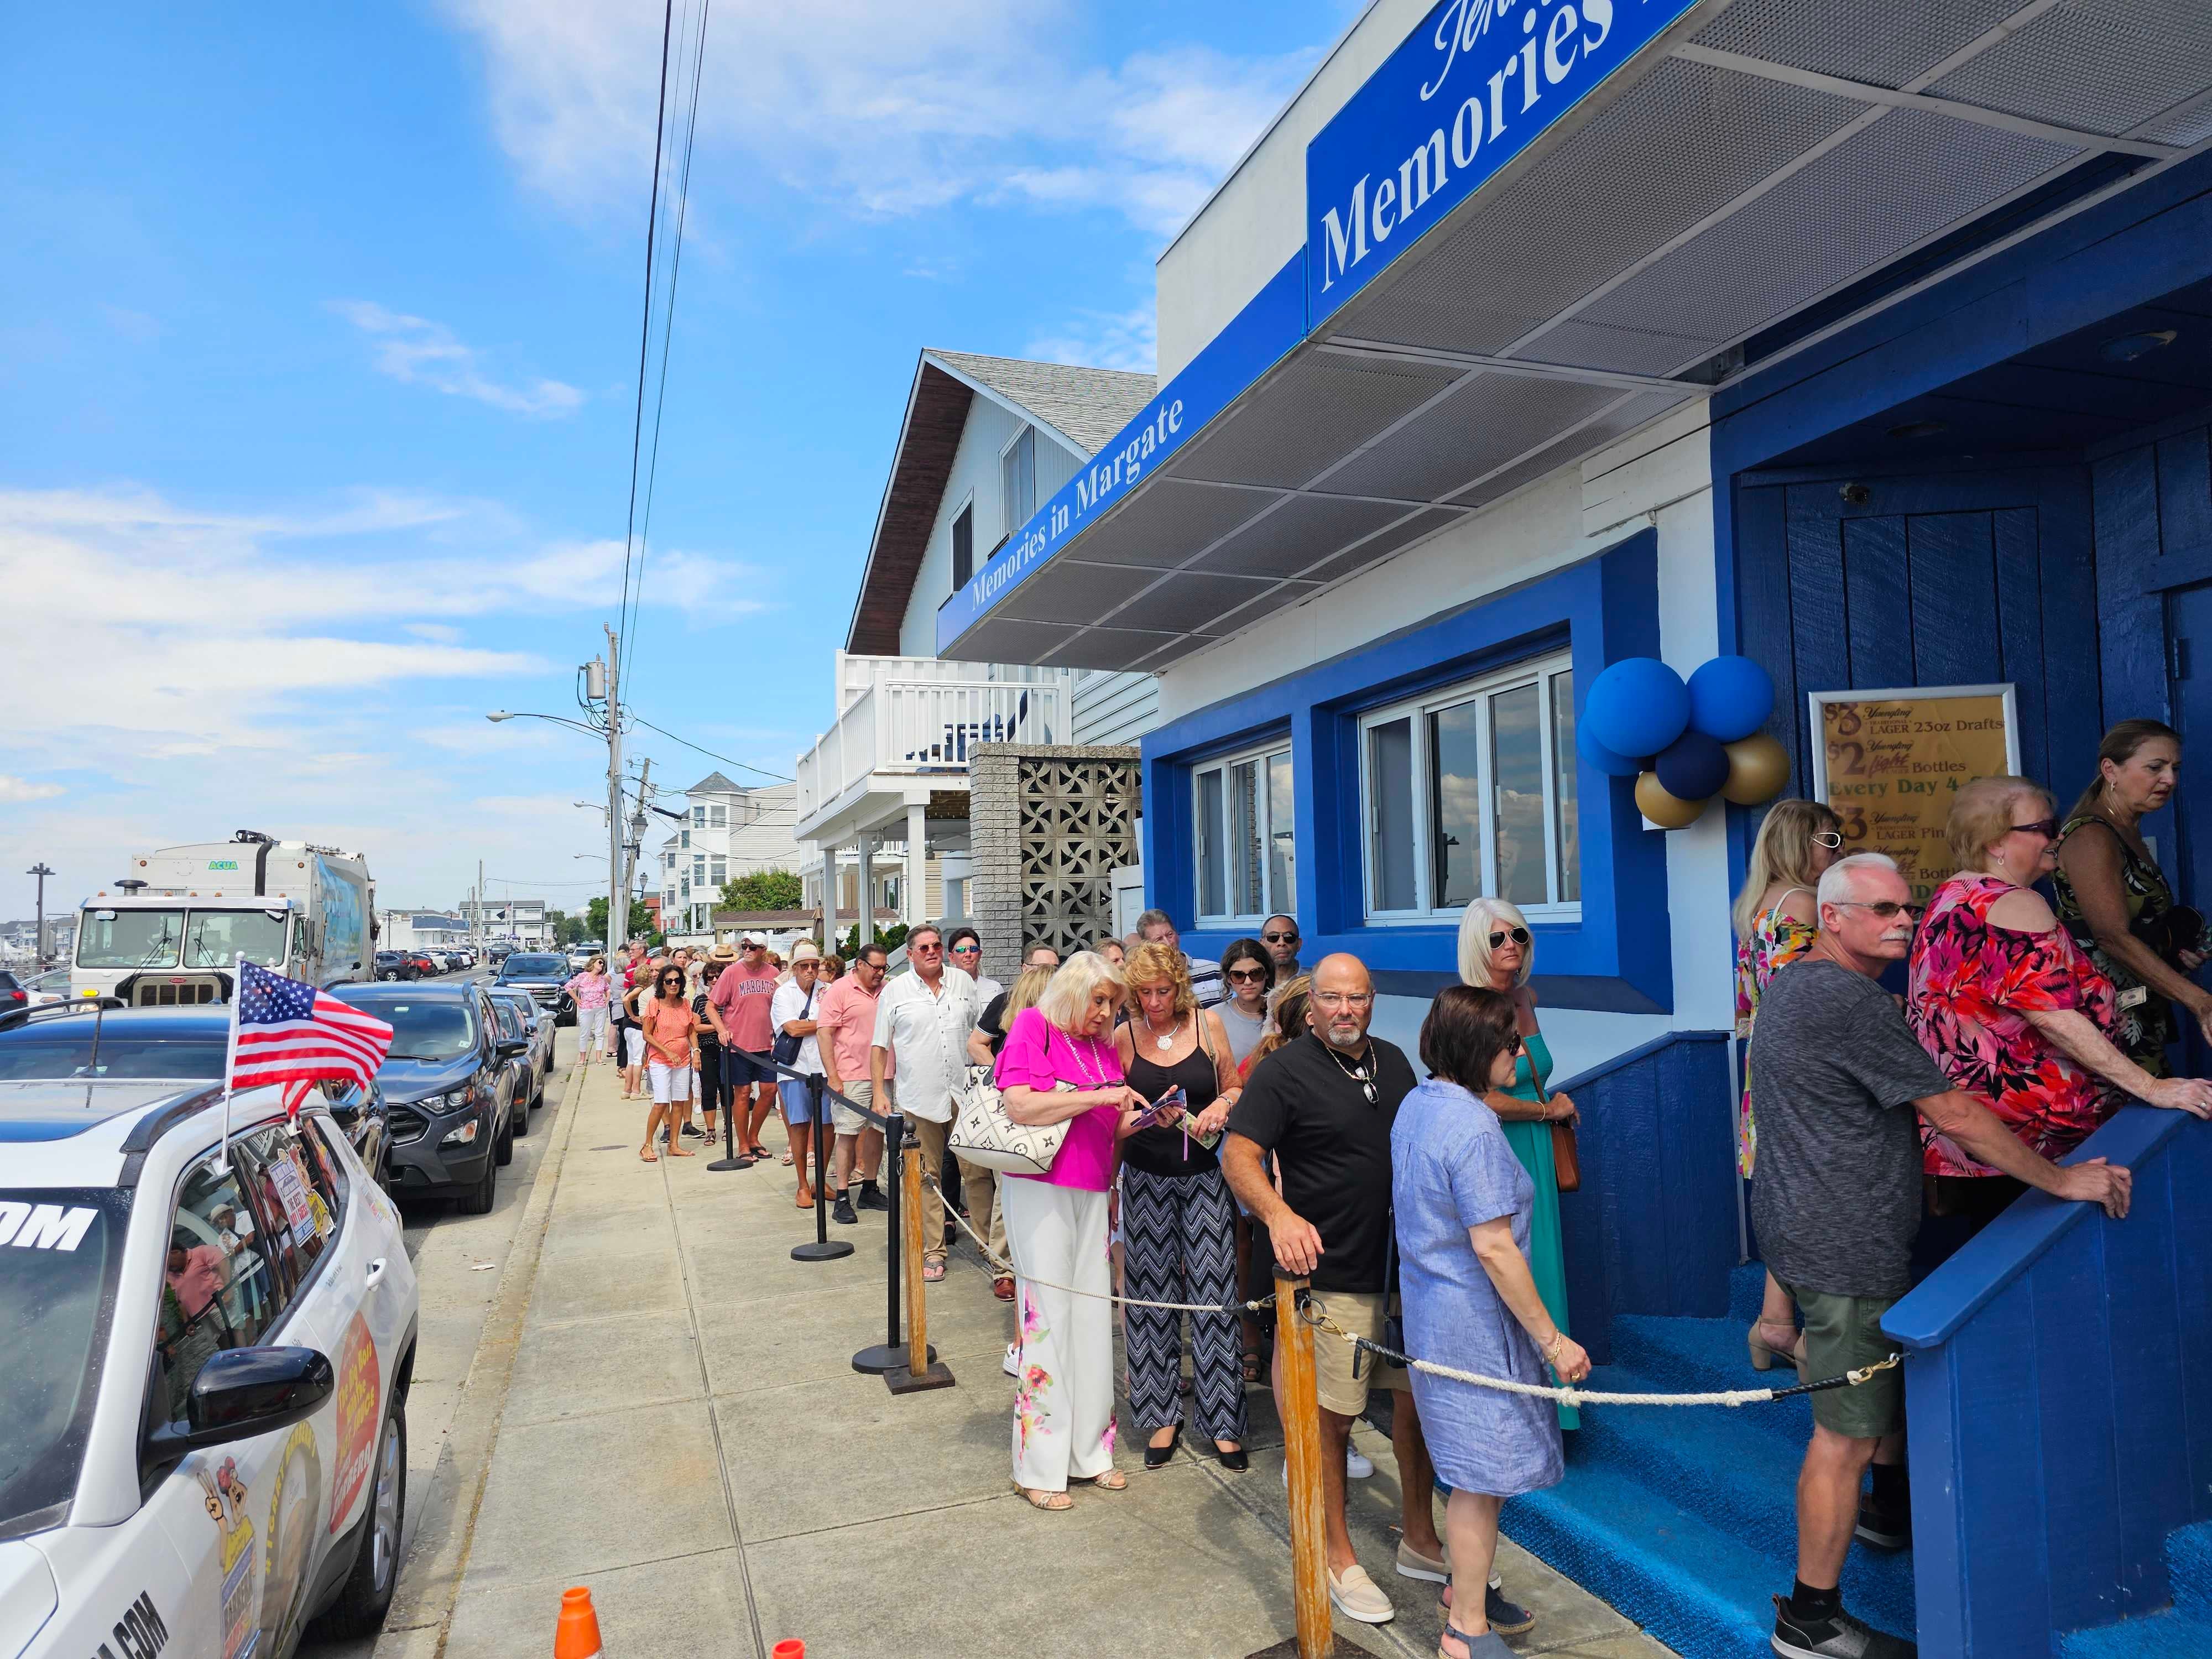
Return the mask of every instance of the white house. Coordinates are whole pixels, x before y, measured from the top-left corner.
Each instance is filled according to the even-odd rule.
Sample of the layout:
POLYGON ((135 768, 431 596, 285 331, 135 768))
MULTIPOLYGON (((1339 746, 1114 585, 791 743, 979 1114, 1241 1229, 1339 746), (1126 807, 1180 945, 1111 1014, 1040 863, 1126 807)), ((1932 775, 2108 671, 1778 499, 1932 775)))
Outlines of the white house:
POLYGON ((742 787, 716 770, 684 791, 688 818, 663 842, 654 859, 663 929, 670 934, 685 936, 711 933, 711 915, 725 884, 741 876, 777 868, 798 872, 803 860, 793 823, 793 784, 742 787))

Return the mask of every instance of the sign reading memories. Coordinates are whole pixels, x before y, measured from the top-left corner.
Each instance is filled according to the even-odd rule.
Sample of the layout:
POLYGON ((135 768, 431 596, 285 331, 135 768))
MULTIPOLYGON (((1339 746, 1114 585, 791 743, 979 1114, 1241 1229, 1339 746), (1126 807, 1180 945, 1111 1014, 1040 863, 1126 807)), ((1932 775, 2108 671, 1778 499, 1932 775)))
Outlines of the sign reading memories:
POLYGON ((1954 869, 1943 831, 1957 790, 1977 778, 2018 773, 2019 747, 2014 686, 2009 684, 1809 693, 1810 714, 1817 737, 1814 747, 1814 793, 1842 817, 1846 853, 1881 852, 1895 860, 1919 902, 1954 869))

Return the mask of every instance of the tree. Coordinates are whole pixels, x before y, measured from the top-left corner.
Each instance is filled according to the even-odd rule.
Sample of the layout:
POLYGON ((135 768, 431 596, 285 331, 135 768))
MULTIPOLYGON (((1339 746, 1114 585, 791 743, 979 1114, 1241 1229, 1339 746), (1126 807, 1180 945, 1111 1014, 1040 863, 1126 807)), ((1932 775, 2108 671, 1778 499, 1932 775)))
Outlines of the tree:
POLYGON ((565 947, 579 944, 589 936, 584 919, 557 910, 548 910, 547 919, 555 944, 565 947))
MULTIPOLYGON (((662 943, 663 937, 654 927, 651 912, 641 900, 634 899, 630 902, 627 937, 644 939, 650 945, 662 943)), ((584 937, 596 938, 604 944, 610 941, 606 925, 608 913, 607 900, 604 897, 593 897, 587 907, 588 933, 584 937)))
MULTIPOLYGON (((896 951, 904 941, 908 932, 908 924, 899 923, 888 927, 876 927, 873 930, 873 941, 883 946, 887 952, 896 951)), ((857 923, 846 930, 841 937, 838 954, 849 962, 858 951, 860 929, 857 923)))
POLYGON ((783 868, 772 868, 742 875, 725 884, 720 891, 720 902, 723 908, 742 911, 797 910, 804 904, 803 886, 799 874, 783 868))

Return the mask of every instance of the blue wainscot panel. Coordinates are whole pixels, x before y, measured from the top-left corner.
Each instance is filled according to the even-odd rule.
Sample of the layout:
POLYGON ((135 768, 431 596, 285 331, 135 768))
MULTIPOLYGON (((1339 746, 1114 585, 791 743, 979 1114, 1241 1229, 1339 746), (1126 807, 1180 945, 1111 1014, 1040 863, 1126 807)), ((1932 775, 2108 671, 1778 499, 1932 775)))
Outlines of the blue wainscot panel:
MULTIPOLYGON (((1191 771, 1194 763, 1268 736, 1289 733, 1296 778, 1297 909, 1308 963, 1340 950, 1362 957, 1384 994, 1428 996, 1455 979, 1456 923, 1368 925, 1361 895, 1362 840, 1357 720, 1363 710, 1565 646, 1571 649, 1578 702, 1603 667, 1626 656, 1658 653, 1656 532, 1646 529, 1595 556, 1380 639, 1370 645, 1190 714, 1144 737, 1144 853, 1149 901, 1183 923, 1196 915, 1191 771)), ((1672 1012, 1671 951, 1664 835, 1644 829, 1627 781, 1612 779, 1578 761, 1583 906, 1579 922, 1538 922, 1538 994, 1546 1006, 1640 1013, 1672 1012)), ((1233 933, 1187 932, 1186 949, 1216 954, 1233 933)))

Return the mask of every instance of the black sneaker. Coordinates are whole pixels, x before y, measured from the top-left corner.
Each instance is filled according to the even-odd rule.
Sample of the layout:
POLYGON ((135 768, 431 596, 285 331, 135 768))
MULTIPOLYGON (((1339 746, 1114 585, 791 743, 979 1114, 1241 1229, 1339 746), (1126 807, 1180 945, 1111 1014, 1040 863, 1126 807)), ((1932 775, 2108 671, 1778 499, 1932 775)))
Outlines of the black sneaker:
POLYGON ((887 1212, 890 1206, 886 1199, 873 1183, 862 1183, 856 1201, 858 1209, 883 1212, 887 1212))
POLYGON ((1875 1547, 1888 1551, 1901 1551, 1911 1546, 1911 1526, 1909 1503, 1883 1505, 1870 1494, 1862 1498, 1855 1528, 1855 1537, 1875 1547))
POLYGON ((1777 1617, 1770 1644, 1774 1652, 1795 1659, 1917 1659, 1916 1644, 1873 1629, 1841 1609, 1834 1617, 1806 1620, 1795 1613, 1787 1597, 1775 1596, 1777 1617))
POLYGON ((682 1126, 681 1133, 684 1138, 689 1139, 703 1139, 707 1138, 702 1130, 695 1124, 686 1123, 682 1126))
POLYGON ((836 1195, 830 1214, 831 1219, 837 1223, 848 1225, 858 1224, 859 1218, 848 1194, 840 1193, 836 1195))

